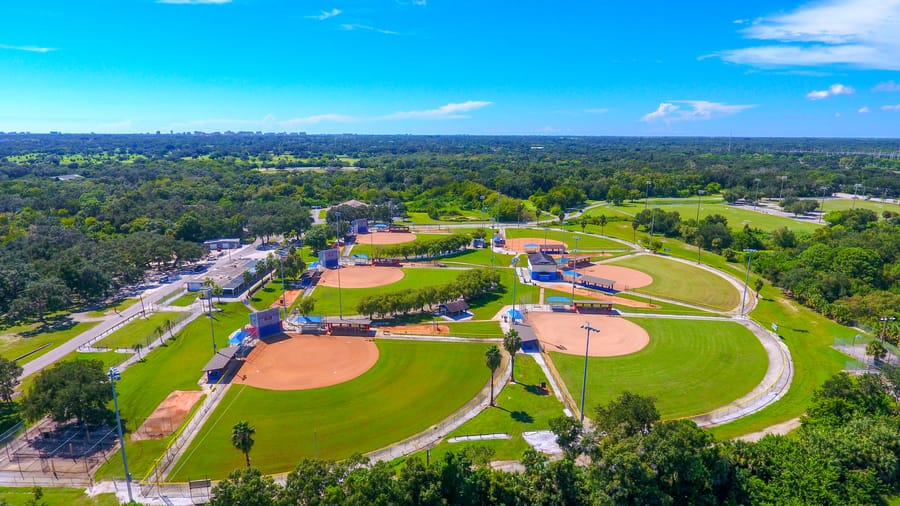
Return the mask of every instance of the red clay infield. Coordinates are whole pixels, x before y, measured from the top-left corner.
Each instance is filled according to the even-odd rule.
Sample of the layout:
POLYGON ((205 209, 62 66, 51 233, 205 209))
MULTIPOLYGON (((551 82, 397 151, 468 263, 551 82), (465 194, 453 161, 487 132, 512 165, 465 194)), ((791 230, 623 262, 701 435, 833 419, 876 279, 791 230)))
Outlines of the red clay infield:
POLYGON ((640 271, 633 269, 624 267, 601 264, 578 269, 579 273, 612 280, 616 282, 614 286, 616 290, 622 290, 638 288, 649 285, 654 281, 652 277, 640 271))
POLYGON ((588 356, 607 357, 631 354, 644 348, 649 342, 649 335, 643 328, 623 318, 598 315, 589 315, 569 313, 537 312, 528 312, 527 319, 546 350, 576 355, 584 355, 586 331, 580 327, 587 321, 591 321, 591 326, 600 330, 591 334, 588 356))
POLYGON ((560 245, 567 246, 563 243, 558 241, 548 240, 546 241, 542 238, 517 238, 513 239, 507 239, 504 249, 514 251, 518 253, 524 253, 526 249, 525 244, 535 244, 540 246, 545 244, 549 246, 556 246, 560 245))
MULTIPOLYGON (((349 266, 340 269, 340 282, 341 288, 367 288, 380 286, 394 283, 403 279, 404 273, 401 268, 393 267, 357 266, 349 266)), ((318 284, 319 286, 338 287, 338 273, 337 269, 329 269, 323 273, 318 284)))
POLYGON ((416 235, 412 233, 398 232, 371 232, 373 233, 358 235, 355 243, 360 244, 389 245, 415 241, 416 235))
POLYGON ((131 437, 132 440, 160 439, 173 433, 181 424, 195 403, 204 395, 204 391, 187 391, 175 390, 167 396, 131 437))
POLYGON ((269 343, 262 341, 258 342, 231 382, 272 390, 299 390, 316 388, 343 383, 359 376, 371 368, 378 360, 378 348, 370 338, 341 336, 320 336, 287 334, 280 340, 269 343))

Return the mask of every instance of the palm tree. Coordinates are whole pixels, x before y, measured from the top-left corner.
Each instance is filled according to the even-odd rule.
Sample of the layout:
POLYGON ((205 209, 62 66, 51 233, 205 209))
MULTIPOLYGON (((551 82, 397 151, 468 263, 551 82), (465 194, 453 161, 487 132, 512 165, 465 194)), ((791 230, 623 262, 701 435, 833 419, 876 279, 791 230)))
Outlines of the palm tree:
POLYGON ((877 340, 872 340, 874 341, 869 342, 866 348, 866 355, 871 356, 875 359, 879 360, 883 360, 887 354, 887 350, 881 342, 877 340))
POLYGON ((485 356, 486 366, 490 369, 491 373, 490 398, 490 405, 494 407, 494 393, 493 389, 494 381, 494 374, 501 364, 501 355, 499 349, 496 345, 492 345, 486 350, 485 356))
POLYGON ((252 437, 255 433, 255 428, 249 425, 248 421, 240 421, 233 426, 231 440, 234 447, 244 453, 246 460, 247 467, 249 468, 251 464, 249 453, 253 447, 254 441, 252 437))
POLYGON ((601 228, 601 235, 604 235, 605 224, 606 225, 608 221, 608 220, 604 213, 598 218, 598 223, 600 224, 601 228))
POLYGON ((504 349, 510 354, 512 370, 511 378, 511 382, 515 383, 514 373, 515 369, 515 355, 521 348, 521 339, 516 329, 511 329, 504 335, 503 345, 504 349))
POLYGON ((139 361, 142 361, 141 352, 144 346, 140 343, 135 343, 132 347, 133 350, 137 353, 139 357, 139 361))

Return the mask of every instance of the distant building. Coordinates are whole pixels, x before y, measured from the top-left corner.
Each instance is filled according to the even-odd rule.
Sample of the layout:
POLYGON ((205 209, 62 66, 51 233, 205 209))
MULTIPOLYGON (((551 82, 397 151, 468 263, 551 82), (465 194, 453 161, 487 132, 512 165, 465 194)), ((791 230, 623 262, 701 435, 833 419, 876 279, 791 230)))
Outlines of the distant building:
POLYGON ((210 251, 218 251, 235 249, 239 249, 241 246, 240 239, 214 239, 210 240, 204 241, 203 245, 210 251))

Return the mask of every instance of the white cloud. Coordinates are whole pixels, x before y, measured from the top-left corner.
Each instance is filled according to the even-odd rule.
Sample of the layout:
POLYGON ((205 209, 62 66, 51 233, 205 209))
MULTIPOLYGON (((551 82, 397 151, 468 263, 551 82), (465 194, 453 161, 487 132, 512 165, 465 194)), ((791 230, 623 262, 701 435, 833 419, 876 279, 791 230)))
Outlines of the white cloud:
POLYGON ((836 118, 840 118, 841 117, 841 113, 837 112, 838 113, 834 113, 834 117, 836 118))
POLYGON ((851 87, 838 83, 832 85, 826 90, 815 90, 806 94, 806 98, 812 100, 821 100, 829 97, 841 95, 851 95, 855 93, 855 89, 851 87))
POLYGON ((791 12, 773 15, 754 20, 751 25, 741 30, 745 38, 771 42, 767 45, 722 51, 715 55, 732 63, 767 67, 774 66, 817 66, 840 65, 872 69, 900 70, 900 59, 896 58, 900 50, 900 0, 823 0, 805 4, 791 12))
POLYGON ((897 105, 885 105, 880 109, 887 111, 896 112, 900 112, 900 104, 895 104, 897 105))
POLYGON ((468 115, 460 114, 488 106, 493 102, 483 101, 468 101, 460 103, 450 103, 435 109, 425 110, 419 110, 396 112, 385 117, 382 119, 460 119, 469 118, 468 115))
POLYGON ((318 15, 307 16, 307 18, 320 20, 320 21, 335 17, 341 14, 342 12, 340 9, 334 8, 330 11, 323 11, 318 15))
POLYGON ((55 48, 44 47, 30 46, 18 46, 12 45, 0 44, 0 49, 9 50, 30 52, 41 53, 46 53, 58 50, 55 48))
POLYGON ((900 84, 896 83, 892 80, 877 84, 873 89, 873 91, 880 92, 895 92, 900 91, 900 84))
POLYGON ((857 112, 860 114, 866 114, 870 112, 870 110, 868 106, 864 106, 864 107, 859 108, 857 112))
POLYGON ((610 110, 607 108, 589 108, 584 110, 585 113, 594 114, 604 114, 608 112, 610 110))
POLYGON ((671 102, 664 102, 654 111, 643 116, 642 121, 649 122, 657 120, 670 121, 688 121, 707 120, 736 114, 757 105, 735 105, 699 100, 676 100, 671 102), (687 109, 676 104, 685 104, 691 108, 687 109))
POLYGON ((398 32, 393 31, 379 28, 367 25, 357 24, 342 24, 341 28, 348 31, 359 30, 372 31, 384 34, 391 35, 398 35, 398 32))
POLYGON ((427 0, 413 0, 412 3, 414 5, 423 6, 427 5, 427 0))
POLYGON ((233 0, 156 0, 156 3, 166 4, 183 5, 190 5, 213 4, 224 4, 231 3, 233 0))

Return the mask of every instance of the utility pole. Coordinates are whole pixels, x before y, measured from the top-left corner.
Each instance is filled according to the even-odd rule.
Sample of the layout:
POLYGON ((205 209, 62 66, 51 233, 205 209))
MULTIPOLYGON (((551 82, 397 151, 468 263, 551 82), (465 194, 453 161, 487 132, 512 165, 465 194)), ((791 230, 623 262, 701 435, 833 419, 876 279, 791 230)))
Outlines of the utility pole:
POLYGON ((783 195, 784 183, 787 178, 786 174, 779 177, 781 181, 781 186, 779 194, 779 200, 783 200, 783 195))
POLYGON ((212 311, 212 287, 207 288, 208 306, 208 317, 210 321, 212 342, 214 354, 217 353, 217 347, 214 334, 214 323, 212 311))
POLYGON ((892 316, 883 316, 878 318, 882 323, 882 327, 880 339, 882 344, 884 344, 885 335, 887 326, 889 321, 893 321, 897 319, 892 316))
POLYGON ((648 180, 646 183, 647 186, 645 196, 645 210, 647 210, 648 206, 649 194, 650 188, 652 185, 652 181, 648 180))
POLYGON ((112 390, 114 401, 114 406, 117 423, 117 428, 121 451, 129 500, 129 504, 134 502, 131 486, 131 477, 128 465, 120 413, 118 405, 116 387, 116 381, 121 380, 121 375, 118 367, 110 367, 107 374, 112 386, 112 390))

